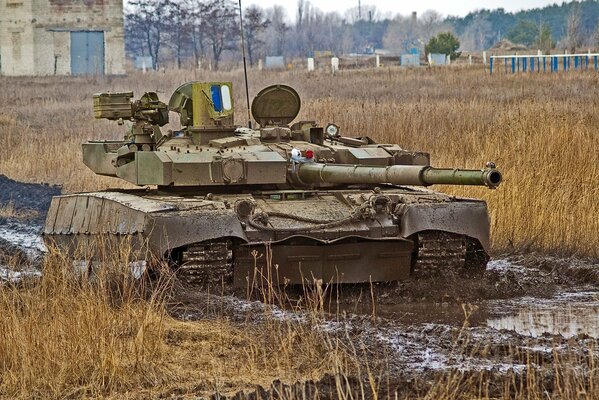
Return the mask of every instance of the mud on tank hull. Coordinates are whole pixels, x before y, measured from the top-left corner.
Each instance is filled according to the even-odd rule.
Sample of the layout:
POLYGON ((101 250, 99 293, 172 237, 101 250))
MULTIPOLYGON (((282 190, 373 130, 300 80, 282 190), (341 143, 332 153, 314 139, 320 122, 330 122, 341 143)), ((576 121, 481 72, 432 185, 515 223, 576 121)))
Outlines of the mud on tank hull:
POLYGON ((54 244, 74 257, 86 248, 86 257, 93 258, 99 237, 107 236, 120 240, 129 240, 136 256, 146 260, 149 255, 168 260, 183 280, 194 283, 225 279, 233 282, 236 287, 244 287, 266 277, 278 284, 296 284, 321 278, 324 282, 353 283, 392 281, 434 273, 444 274, 450 271, 483 272, 488 258, 489 242, 489 220, 485 201, 457 198, 420 188, 391 186, 382 188, 303 191, 264 191, 230 194, 175 194, 158 191, 134 190, 85 193, 53 197, 44 232, 44 239, 48 245, 54 244))

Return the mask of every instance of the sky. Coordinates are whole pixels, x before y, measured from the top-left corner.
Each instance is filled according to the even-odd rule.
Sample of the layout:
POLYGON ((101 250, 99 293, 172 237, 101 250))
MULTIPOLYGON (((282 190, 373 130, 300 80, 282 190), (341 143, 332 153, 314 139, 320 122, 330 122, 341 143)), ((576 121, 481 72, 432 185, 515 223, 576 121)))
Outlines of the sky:
MULTIPOLYGON (((503 8, 507 11, 517 11, 526 9, 546 6, 558 2, 555 0, 551 1, 543 0, 507 0, 503 1, 497 0, 463 0, 459 1, 443 0, 422 0, 416 1, 380 0, 376 1, 368 0, 361 0, 362 5, 375 5, 378 11, 385 13, 408 15, 414 11, 421 13, 427 10, 432 9, 441 13, 445 16, 451 15, 464 16, 469 12, 478 9, 485 8, 490 9, 503 8)), ((295 19, 297 0, 242 0, 242 5, 244 8, 251 4, 255 4, 265 8, 275 5, 281 5, 287 9, 287 16, 290 20, 295 19)), ((325 1, 311 0, 310 3, 325 12, 333 11, 337 11, 343 14, 348 8, 357 7, 359 0, 333 1, 325 1)))

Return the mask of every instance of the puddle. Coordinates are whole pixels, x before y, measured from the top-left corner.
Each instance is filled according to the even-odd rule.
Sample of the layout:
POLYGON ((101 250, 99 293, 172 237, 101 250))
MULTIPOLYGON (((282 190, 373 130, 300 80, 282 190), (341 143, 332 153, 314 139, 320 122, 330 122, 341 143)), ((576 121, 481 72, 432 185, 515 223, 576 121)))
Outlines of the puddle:
MULTIPOLYGON (((33 224, 25 224, 18 221, 8 221, 4 220, 0 226, 0 250, 9 256, 14 255, 25 256, 28 260, 28 264, 34 263, 38 262, 47 250, 43 242, 41 234, 41 226, 33 224)), ((36 278, 41 276, 41 272, 34 268, 27 268, 23 265, 16 269, 0 264, 0 284, 6 282, 17 283, 26 278, 36 278)))
POLYGON ((489 327, 499 330, 510 330, 522 335, 536 337, 547 335, 560 335, 565 338, 569 338, 579 335, 586 335, 599 340, 599 292, 593 291, 583 291, 581 292, 567 292, 561 293, 551 299, 523 298, 495 305, 498 310, 505 309, 500 316, 488 319, 486 323, 489 327))
MULTIPOLYGON (((376 315, 399 323, 412 325, 422 323, 447 324, 453 326, 462 326, 467 318, 462 304, 439 302, 421 301, 417 302, 394 304, 380 304, 376 306, 376 315)), ((475 325, 485 321, 487 317, 486 307, 484 302, 475 305, 476 311, 468 315, 468 322, 475 325)), ((361 314, 367 314, 373 312, 368 309, 366 313, 362 312, 361 314)))

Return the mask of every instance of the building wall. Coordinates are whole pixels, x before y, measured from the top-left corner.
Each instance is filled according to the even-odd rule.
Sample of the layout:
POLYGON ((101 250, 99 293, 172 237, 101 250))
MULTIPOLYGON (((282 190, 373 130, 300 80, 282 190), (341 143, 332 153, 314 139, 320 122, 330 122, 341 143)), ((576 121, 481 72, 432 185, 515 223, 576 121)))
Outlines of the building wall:
POLYGON ((0 73, 6 75, 40 75, 71 74, 71 31, 104 31, 104 70, 106 74, 123 74, 125 61, 123 15, 123 0, 0 0, 0 73))

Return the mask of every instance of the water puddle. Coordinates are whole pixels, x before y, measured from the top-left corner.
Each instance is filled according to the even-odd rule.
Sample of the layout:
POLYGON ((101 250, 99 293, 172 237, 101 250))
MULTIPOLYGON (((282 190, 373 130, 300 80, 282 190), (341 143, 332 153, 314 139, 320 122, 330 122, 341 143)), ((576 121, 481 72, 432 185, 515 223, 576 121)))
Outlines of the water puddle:
POLYGON ((510 330, 522 335, 536 337, 547 335, 560 335, 566 338, 582 335, 586 335, 599 340, 599 291, 583 291, 581 292, 567 292, 561 293, 551 299, 523 298, 498 304, 493 307, 503 315, 487 319, 486 325, 498 330, 510 330))
MULTIPOLYGON (((484 303, 473 305, 465 305, 453 303, 424 301, 400 304, 381 304, 376 306, 376 316, 395 321, 399 323, 411 325, 423 323, 444 324, 455 326, 462 326, 467 319, 469 323, 475 325, 485 321, 487 317, 486 307, 484 303), (471 312, 467 310, 475 306, 476 312, 471 312)), ((367 311, 372 314, 372 309, 367 311)))

